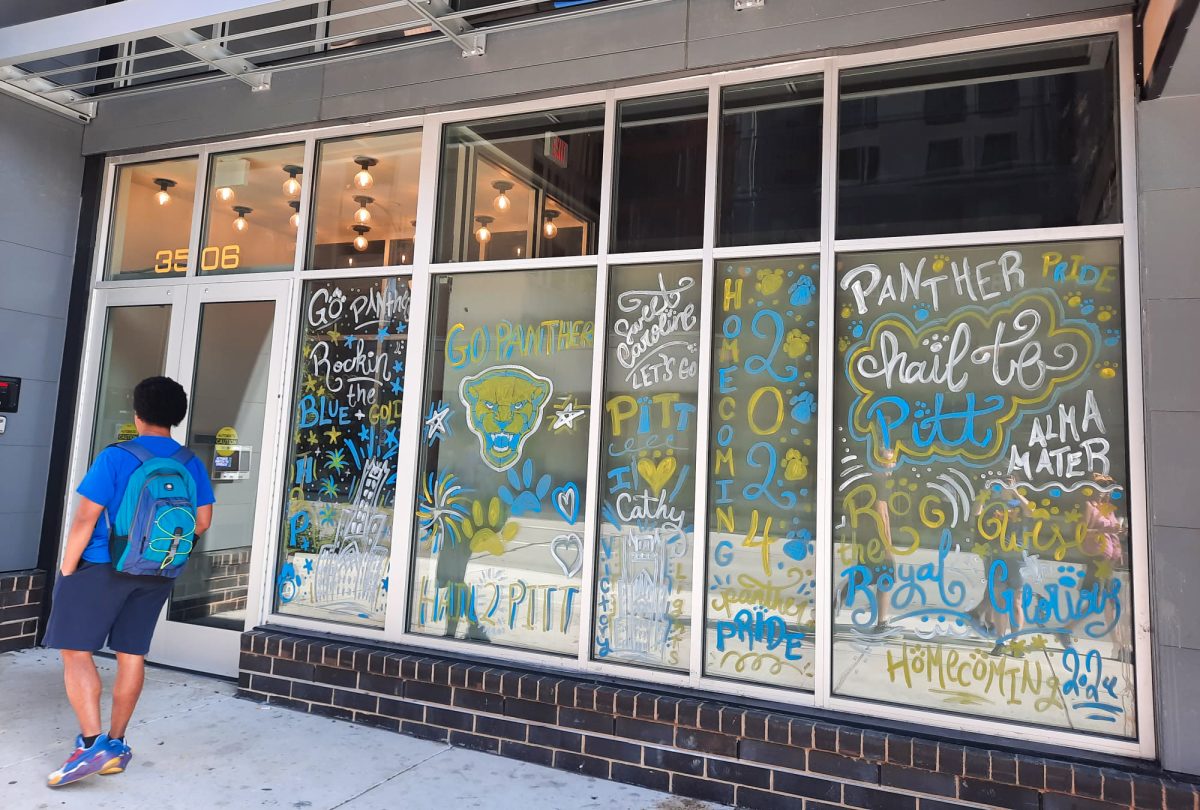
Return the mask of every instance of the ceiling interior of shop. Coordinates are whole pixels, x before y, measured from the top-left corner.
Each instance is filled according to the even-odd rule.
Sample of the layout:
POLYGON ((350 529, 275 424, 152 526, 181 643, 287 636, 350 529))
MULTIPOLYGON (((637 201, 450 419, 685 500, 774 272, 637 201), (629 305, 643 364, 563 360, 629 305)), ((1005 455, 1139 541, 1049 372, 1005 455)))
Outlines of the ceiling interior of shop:
POLYGON ((272 74, 327 61, 353 59, 397 49, 426 46, 458 49, 466 59, 486 53, 488 39, 516 29, 672 0, 324 0, 125 0, 105 4, 102 0, 78 0, 73 3, 49 3, 47 8, 75 10, 0 27, 0 90, 82 121, 91 120, 98 101, 136 94, 162 92, 182 84, 217 81, 240 81, 255 91, 269 91, 272 74))

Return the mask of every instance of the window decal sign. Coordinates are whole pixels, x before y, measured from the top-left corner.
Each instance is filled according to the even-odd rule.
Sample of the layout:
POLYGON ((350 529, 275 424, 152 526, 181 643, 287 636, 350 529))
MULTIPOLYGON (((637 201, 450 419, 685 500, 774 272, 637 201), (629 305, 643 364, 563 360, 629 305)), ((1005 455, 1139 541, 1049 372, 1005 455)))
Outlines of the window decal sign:
POLYGON ((713 363, 709 456, 705 668, 706 674, 812 690, 814 686, 816 448, 818 296, 819 262, 815 259, 783 258, 718 264, 714 294, 713 363))
POLYGON ((409 620, 413 632, 565 654, 578 651, 582 570, 585 559, 582 497, 587 471, 595 284, 594 270, 540 270, 536 271, 445 275, 435 278, 426 373, 426 395, 409 620))
POLYGON ((1136 733, 1122 317, 1120 241, 1110 240, 849 255, 839 257, 834 508, 834 682, 836 693, 1128 738, 1136 733))
POLYGON ((288 482, 291 491, 286 505, 277 588, 277 610, 287 614, 382 627, 386 605, 393 516, 410 294, 407 279, 391 277, 318 281, 306 285, 302 318, 301 351, 295 389, 288 482))

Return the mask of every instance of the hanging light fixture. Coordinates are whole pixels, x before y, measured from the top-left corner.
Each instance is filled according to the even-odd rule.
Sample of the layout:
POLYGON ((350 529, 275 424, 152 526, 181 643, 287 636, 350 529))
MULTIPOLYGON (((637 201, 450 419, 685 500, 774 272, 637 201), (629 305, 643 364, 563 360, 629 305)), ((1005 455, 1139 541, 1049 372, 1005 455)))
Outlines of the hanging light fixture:
POLYGON ((512 203, 511 198, 507 195, 507 191, 513 187, 513 183, 505 180, 499 180, 492 183, 492 186, 499 192, 493 201, 493 207, 500 212, 507 212, 511 207, 512 203))
POLYGON ((152 182, 159 187, 159 191, 155 195, 155 199, 160 206, 168 204, 171 198, 168 190, 178 184, 175 181, 164 178, 156 178, 152 182))
POLYGON ((558 232, 558 227, 553 221, 560 216, 561 212, 557 210, 549 209, 544 212, 543 235, 548 239, 554 239, 558 232))
POLYGON ((299 214, 300 202, 297 200, 293 200, 288 202, 289 207, 293 208, 293 213, 289 218, 289 223, 294 229, 298 229, 300 218, 299 214))
POLYGON ((250 207, 238 205, 239 206, 233 206, 233 210, 238 214, 232 224, 234 229, 239 232, 244 232, 248 229, 249 225, 246 215, 254 211, 250 207))
POLYGON ((374 198, 366 195, 359 195, 352 198, 359 204, 359 208, 354 212, 353 219, 358 224, 364 224, 368 222, 372 219, 372 214, 367 206, 375 202, 374 198))
POLYGON ((301 190, 301 184, 297 176, 303 172, 302 167, 293 164, 283 165, 283 171, 288 174, 288 178, 283 184, 283 191, 290 197, 295 197, 299 195, 301 190))
POLYGON ((480 227, 475 232, 476 239, 481 243, 488 243, 493 235, 487 225, 494 221, 494 217, 485 215, 475 216, 475 221, 479 223, 480 227))
POLYGON ((355 225, 351 227, 357 234, 353 241, 353 246, 356 251, 363 252, 367 250, 369 243, 365 234, 369 232, 370 228, 365 225, 355 225))
POLYGON ((224 186, 216 189, 216 194, 219 200, 223 202, 229 202, 234 198, 235 193, 232 187, 224 186))
POLYGON ((359 172, 354 175, 353 182, 355 187, 363 190, 370 189, 374 184, 374 179, 369 170, 373 166, 378 165, 378 160, 374 158, 360 155, 355 157, 353 162, 361 167, 359 172))

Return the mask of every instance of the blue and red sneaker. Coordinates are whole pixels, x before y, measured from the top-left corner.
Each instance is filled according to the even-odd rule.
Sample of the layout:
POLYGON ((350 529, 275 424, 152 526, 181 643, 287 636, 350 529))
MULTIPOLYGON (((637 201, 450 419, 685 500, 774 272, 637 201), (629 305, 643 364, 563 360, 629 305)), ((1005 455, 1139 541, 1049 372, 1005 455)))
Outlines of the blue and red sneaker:
POLYGON ((59 787, 76 782, 115 766, 120 762, 120 757, 113 749, 109 737, 105 734, 100 734, 91 746, 85 748, 82 734, 76 737, 76 750, 60 768, 48 776, 46 784, 50 787, 59 787))
POLYGON ((122 739, 115 739, 108 736, 107 741, 109 750, 115 758, 109 761, 100 772, 101 776, 120 773, 124 771, 132 758, 132 748, 122 739))

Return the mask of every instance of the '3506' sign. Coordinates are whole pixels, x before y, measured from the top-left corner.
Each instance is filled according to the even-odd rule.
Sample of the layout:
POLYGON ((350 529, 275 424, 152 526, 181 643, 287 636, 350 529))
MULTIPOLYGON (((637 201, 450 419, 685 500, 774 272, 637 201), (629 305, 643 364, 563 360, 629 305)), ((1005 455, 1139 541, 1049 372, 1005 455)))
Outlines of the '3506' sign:
MULTIPOLYGON (((202 249, 200 268, 203 273, 218 270, 237 270, 240 265, 240 246, 235 244, 220 247, 209 246, 202 249)), ((153 271, 161 274, 185 272, 189 261, 189 248, 156 250, 153 271)))

